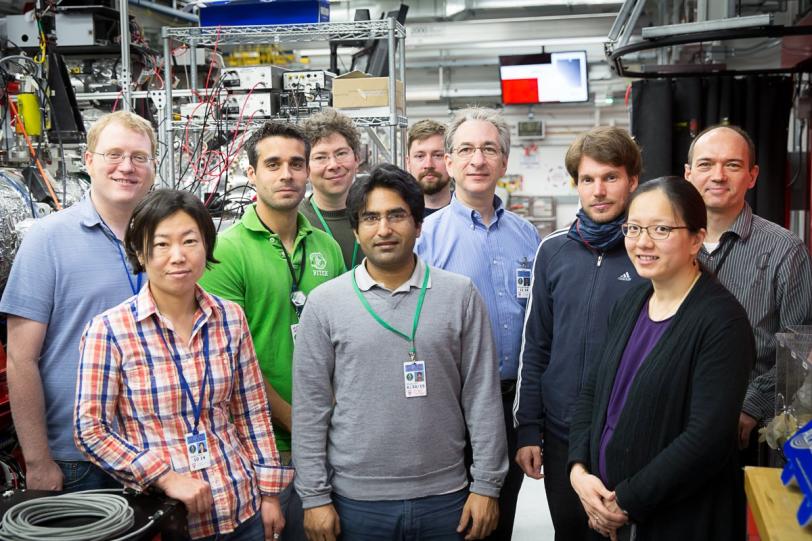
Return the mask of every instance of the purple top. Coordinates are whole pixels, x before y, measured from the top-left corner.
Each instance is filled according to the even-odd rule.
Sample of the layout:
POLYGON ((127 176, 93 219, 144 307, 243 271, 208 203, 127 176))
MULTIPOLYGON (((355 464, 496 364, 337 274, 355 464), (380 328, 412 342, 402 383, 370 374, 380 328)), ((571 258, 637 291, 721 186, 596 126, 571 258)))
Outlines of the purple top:
POLYGON ((604 483, 607 483, 605 459, 605 451, 611 439, 627 398, 629 391, 637 373, 643 362, 655 346, 669 325, 672 318, 657 322, 650 320, 648 313, 648 300, 641 310, 624 351, 617 370, 607 409, 605 423, 601 437, 599 453, 599 474, 604 483))

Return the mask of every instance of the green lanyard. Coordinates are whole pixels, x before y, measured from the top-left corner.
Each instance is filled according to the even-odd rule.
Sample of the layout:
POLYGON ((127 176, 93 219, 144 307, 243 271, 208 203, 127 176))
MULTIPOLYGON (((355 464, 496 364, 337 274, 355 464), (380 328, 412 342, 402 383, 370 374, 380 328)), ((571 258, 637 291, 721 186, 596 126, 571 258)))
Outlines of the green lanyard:
POLYGON ((383 327, 408 341, 410 345, 409 356, 411 362, 414 362, 416 358, 416 350, 414 340, 426 292, 429 279, 429 268, 426 264, 426 269, 417 303, 413 321, 412 331, 410 336, 396 329, 376 314, 358 287, 355 275, 355 271, 352 271, 352 283, 355 291, 362 304, 371 316, 383 327))
MULTIPOLYGON (((310 204, 324 229, 331 237, 335 238, 329 226, 323 216, 320 210, 313 200, 312 195, 310 199, 310 204)), ((359 247, 357 240, 354 243, 354 244, 350 269, 354 268, 359 247)))

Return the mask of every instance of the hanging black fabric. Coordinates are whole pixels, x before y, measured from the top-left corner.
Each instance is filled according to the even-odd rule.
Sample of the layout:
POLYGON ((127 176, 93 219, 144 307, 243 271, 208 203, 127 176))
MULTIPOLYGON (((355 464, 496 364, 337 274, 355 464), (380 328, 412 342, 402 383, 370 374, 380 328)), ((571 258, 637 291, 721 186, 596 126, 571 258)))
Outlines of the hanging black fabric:
POLYGON ((688 148, 694 137, 705 127, 720 123, 736 124, 746 130, 755 142, 757 161, 760 171, 756 187, 748 195, 748 201, 756 214, 785 226, 785 197, 788 129, 793 90, 792 78, 788 76, 722 76, 698 78, 688 77, 664 79, 647 79, 634 82, 632 86, 631 131, 642 148, 643 166, 642 182, 664 175, 683 175, 688 148))

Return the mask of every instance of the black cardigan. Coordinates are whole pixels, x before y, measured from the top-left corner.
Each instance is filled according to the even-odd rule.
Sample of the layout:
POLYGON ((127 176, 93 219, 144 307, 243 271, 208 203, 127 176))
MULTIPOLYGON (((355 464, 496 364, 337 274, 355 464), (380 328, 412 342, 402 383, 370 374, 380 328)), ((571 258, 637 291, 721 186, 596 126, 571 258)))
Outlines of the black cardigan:
MULTIPOLYGON (((673 318, 669 326, 636 374, 613 436, 606 449, 607 488, 616 491, 618 502, 637 526, 638 540, 739 540, 744 538, 744 495, 737 449, 738 419, 755 354, 754 337, 745 311, 733 296, 713 277, 704 272, 673 318)), ((638 316, 652 292, 651 284, 644 284, 631 291, 614 305, 601 360, 596 363, 576 404, 570 431, 569 464, 583 463, 590 472, 597 472, 599 446, 609 400, 620 360, 638 316)))

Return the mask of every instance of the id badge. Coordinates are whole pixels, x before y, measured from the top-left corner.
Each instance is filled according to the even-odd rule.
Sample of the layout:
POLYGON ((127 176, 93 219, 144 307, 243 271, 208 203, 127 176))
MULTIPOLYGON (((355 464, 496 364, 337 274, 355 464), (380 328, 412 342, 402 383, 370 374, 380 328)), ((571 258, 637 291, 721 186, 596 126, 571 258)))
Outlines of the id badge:
POLYGON ((403 367, 404 371, 404 376, 405 394, 407 398, 425 396, 427 395, 426 372, 424 361, 410 361, 404 363, 403 367))
POLYGON ((516 283, 517 299, 528 299, 530 296, 531 270, 527 268, 518 268, 516 271, 516 283))
POLYGON ((207 468, 211 465, 211 459, 205 432, 198 432, 197 434, 191 433, 185 435, 185 440, 189 466, 191 471, 196 471, 207 468))

